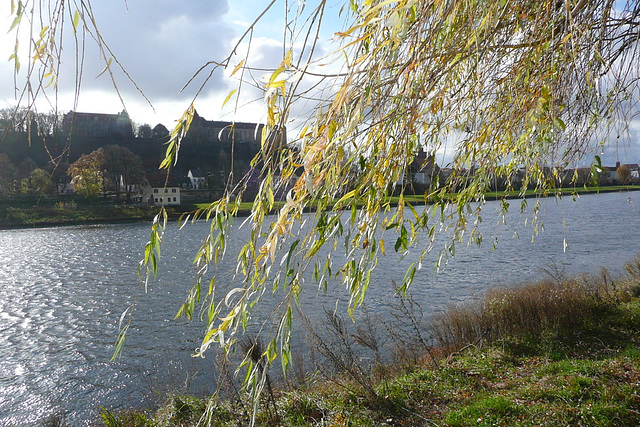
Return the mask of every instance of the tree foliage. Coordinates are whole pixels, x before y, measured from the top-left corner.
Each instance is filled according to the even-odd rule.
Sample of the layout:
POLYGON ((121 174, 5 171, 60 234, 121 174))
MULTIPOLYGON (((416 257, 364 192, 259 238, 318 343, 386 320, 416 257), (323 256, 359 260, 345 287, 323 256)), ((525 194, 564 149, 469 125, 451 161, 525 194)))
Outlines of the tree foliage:
POLYGON ((104 162, 104 155, 102 151, 97 150, 89 154, 82 155, 77 161, 70 165, 67 172, 71 178, 71 183, 76 193, 88 198, 96 198, 103 189, 105 179, 104 162))
MULTIPOLYGON (((309 279, 305 272, 311 270, 322 284, 327 275, 339 280, 350 293, 350 310, 363 303, 377 257, 387 251, 403 252, 420 245, 400 289, 407 290, 441 227, 454 231, 442 248, 438 263, 455 253, 456 242, 483 241, 476 226, 481 217, 483 194, 495 177, 508 180, 520 169, 526 170, 521 192, 532 188, 542 195, 553 191, 563 168, 592 153, 594 177, 602 168, 593 150, 607 143, 609 132, 616 132, 629 110, 628 98, 637 94, 637 49, 639 5, 635 2, 590 1, 361 1, 345 4, 349 19, 345 30, 336 34, 342 43, 336 52, 345 59, 340 73, 322 77, 309 70, 314 66, 313 43, 297 50, 294 39, 286 39, 282 64, 264 79, 267 120, 262 149, 262 185, 249 219, 253 235, 239 255, 241 278, 226 299, 214 300, 210 291, 206 311, 210 320, 201 350, 216 342, 228 346, 234 334, 246 327, 247 314, 268 286, 284 293, 282 311, 276 315, 277 338, 266 352, 271 360, 279 353, 287 366, 288 327, 293 307, 309 279), (393 183, 402 182, 412 161, 421 150, 434 155, 448 154, 453 174, 440 186, 431 187, 424 197, 432 206, 419 212, 401 199, 396 210, 389 206, 393 183), (307 101, 304 79, 324 78, 335 90, 320 102, 295 137, 299 151, 281 149, 269 138, 287 124, 296 103, 307 101), (274 195, 301 165, 303 170, 274 221, 265 220, 274 207, 274 195), (322 248, 342 247, 345 262, 333 266, 330 258, 317 256, 322 248), (302 221, 312 224, 304 234, 297 230, 302 221), (310 218, 303 213, 310 206, 317 212, 310 218)), ((238 186, 205 211, 216 220, 196 259, 201 269, 224 253, 229 226, 242 193, 238 186)), ((249 52, 235 73, 252 71, 249 52)), ((188 299, 180 313, 193 315, 194 300, 188 299)), ((175 131, 171 136, 177 152, 181 135, 175 131)), ((322 16, 326 4, 321 1, 315 16, 322 16)), ((316 19, 305 34, 317 32, 316 19)), ((191 295, 203 295, 200 282, 191 295)), ((182 123, 189 124, 189 109, 182 123)), ((231 55, 222 66, 231 66, 231 55)))
POLYGON ((617 167, 616 172, 617 181, 623 185, 627 184, 631 182, 631 173, 628 165, 621 165, 617 167))
POLYGON ((16 183, 18 170, 11 160, 8 155, 4 153, 0 153, 0 194, 10 194, 15 192, 16 183))
POLYGON ((23 179, 22 184, 24 193, 31 194, 37 194, 41 195, 46 194, 53 194, 57 191, 56 182, 52 181, 51 174, 44 170, 39 168, 36 168, 28 174, 27 178, 23 179))
POLYGON ((144 170, 141 158, 125 147, 114 145, 109 145, 99 149, 102 153, 104 162, 103 167, 116 194, 117 201, 121 199, 121 192, 125 192, 125 201, 130 201, 132 190, 134 186, 142 183, 144 176, 144 170))
MULTIPOLYGON (((263 355, 270 363, 280 356, 284 369, 290 364, 290 333, 295 306, 303 290, 337 282, 349 291, 351 312, 364 301, 378 256, 392 250, 413 257, 400 289, 408 289, 440 230, 450 230, 440 247, 439 266, 455 253, 456 244, 483 241, 476 225, 481 221, 484 192, 495 179, 508 185, 519 170, 526 170, 520 190, 535 189, 540 195, 553 193, 563 169, 586 157, 593 158, 592 176, 602 171, 597 152, 631 120, 638 94, 638 48, 640 5, 635 1, 591 0, 349 0, 343 7, 344 28, 336 34, 333 54, 318 60, 318 36, 327 5, 326 0, 319 0, 315 9, 302 13, 304 2, 286 1, 281 63, 261 80, 267 117, 260 151, 253 164, 261 167, 261 186, 246 224, 252 236, 237 256, 237 276, 231 290, 219 298, 214 281, 206 273, 225 256, 233 222, 248 179, 230 180, 224 196, 191 218, 211 220, 211 235, 205 236, 195 258, 199 275, 179 314, 197 318, 199 309, 208 326, 198 353, 215 344, 229 348, 250 322, 250 312, 268 290, 276 290, 283 299, 270 318, 275 326, 263 355), (408 169, 420 151, 447 162, 451 175, 430 187, 423 197, 430 207, 420 211, 403 200, 408 169), (292 119, 302 123, 293 132, 288 128, 289 146, 279 136, 292 119), (274 218, 268 215, 274 211, 276 194, 284 191, 287 197, 274 218), (302 117, 294 116, 297 106, 315 103, 312 112, 302 117), (400 197, 396 208, 389 203, 395 191, 400 197), (333 251, 341 251, 340 263, 334 266, 333 251)), ((211 73, 227 68, 238 84, 224 102, 234 102, 247 87, 257 83, 250 42, 254 22, 225 59, 207 62, 198 73, 211 73), (238 47, 246 41, 249 48, 240 56, 238 47)), ((170 135, 163 168, 174 166, 182 141, 194 117, 195 108, 190 104, 170 135)), ((106 63, 112 57, 93 22, 88 0, 76 2, 79 11, 70 11, 74 25, 94 34, 106 63)), ((153 224, 152 237, 145 251, 145 262, 151 273, 155 272, 163 223, 160 219, 153 224)), ((44 53, 35 57, 48 70, 58 51, 47 47, 56 27, 52 25, 41 38, 44 53)), ((257 387, 261 381, 258 369, 250 370, 247 381, 257 387)), ((53 7, 52 24, 61 22, 53 7)))
POLYGON ((139 138, 151 138, 152 136, 152 131, 153 133, 151 126, 148 124, 142 124, 137 128, 137 132, 136 136, 139 138))
POLYGON ((116 145, 107 145, 81 157, 68 168, 68 173, 72 178, 72 185, 77 193, 90 198, 96 197, 101 191, 106 198, 106 191, 114 191, 118 202, 121 198, 121 194, 125 192, 125 201, 130 201, 133 186, 141 183, 144 177, 144 171, 141 159, 127 148, 116 145))

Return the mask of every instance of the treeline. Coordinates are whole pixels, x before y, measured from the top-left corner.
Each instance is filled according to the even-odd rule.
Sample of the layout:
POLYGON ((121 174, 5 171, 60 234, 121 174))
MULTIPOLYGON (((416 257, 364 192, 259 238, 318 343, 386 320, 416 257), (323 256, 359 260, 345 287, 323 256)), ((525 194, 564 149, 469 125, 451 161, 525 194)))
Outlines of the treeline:
POLYGON ((165 127, 163 138, 154 138, 150 136, 150 125, 142 125, 132 138, 119 138, 75 137, 64 133, 62 129, 62 115, 53 113, 27 113, 21 110, 3 109, 0 113, 0 195, 26 195, 30 194, 51 195, 67 192, 75 177, 79 194, 95 196, 86 180, 77 179, 96 172, 88 170, 79 175, 79 167, 83 165, 102 165, 99 177, 93 180, 94 184, 99 186, 104 195, 108 189, 116 192, 120 199, 121 188, 129 200, 131 185, 138 184, 146 171, 158 168, 162 154, 162 143, 168 133, 165 127), (79 161, 86 156, 92 161, 79 161), (122 170, 126 172, 120 177, 116 177, 122 170))

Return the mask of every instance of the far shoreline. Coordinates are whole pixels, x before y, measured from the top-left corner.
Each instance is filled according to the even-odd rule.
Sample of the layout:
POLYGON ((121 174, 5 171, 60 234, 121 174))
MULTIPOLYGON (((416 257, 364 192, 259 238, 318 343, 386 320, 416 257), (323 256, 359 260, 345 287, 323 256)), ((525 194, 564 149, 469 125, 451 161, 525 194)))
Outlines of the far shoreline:
MULTIPOLYGON (((45 213, 44 217, 40 220, 36 218, 23 221, 8 221, 4 218, 0 218, 0 230, 12 230, 86 225, 111 225, 141 223, 152 222, 159 210, 160 206, 145 206, 125 205, 119 206, 107 205, 85 207, 78 207, 74 209, 75 213, 85 213, 93 216, 77 219, 67 218, 66 212, 56 215, 52 207, 40 207, 45 213)), ((524 199, 533 198, 561 197, 618 192, 633 192, 640 191, 640 185, 628 185, 626 186, 614 186, 560 189, 556 192, 545 195, 537 194, 530 190, 523 195, 518 192, 486 192, 485 201, 524 199)), ((178 221, 181 216, 185 216, 205 208, 212 202, 206 202, 166 207, 169 221, 173 222, 178 221)), ((408 203, 414 206, 423 206, 429 204, 423 195, 403 195, 404 203, 408 203)), ((250 215, 252 202, 243 202, 237 212, 236 217, 242 218, 250 215)), ((396 195, 388 199, 391 206, 397 206, 399 199, 396 195)), ((284 202, 275 202, 272 214, 276 213, 284 202)), ((22 208, 25 214, 29 212, 33 215, 35 208, 22 208)), ((313 207, 306 207, 305 212, 313 212, 313 207)))

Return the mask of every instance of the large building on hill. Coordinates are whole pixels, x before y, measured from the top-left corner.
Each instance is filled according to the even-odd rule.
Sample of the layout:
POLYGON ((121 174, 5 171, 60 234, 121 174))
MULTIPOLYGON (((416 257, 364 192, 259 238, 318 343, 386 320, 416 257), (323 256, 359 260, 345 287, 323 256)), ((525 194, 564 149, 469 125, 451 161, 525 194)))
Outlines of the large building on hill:
POLYGON ((233 142, 242 143, 251 143, 260 144, 262 134, 263 124, 249 123, 238 122, 234 123, 222 121, 206 120, 195 111, 192 122, 187 135, 189 139, 195 142, 229 143, 233 142))
MULTIPOLYGON (((202 170, 202 176, 213 176, 224 181, 231 171, 236 179, 244 175, 251 167, 251 162, 261 150, 264 126, 263 124, 239 122, 231 122, 207 120, 195 112, 188 131, 181 144, 178 159, 174 169, 177 175, 186 176, 189 171, 202 170)), ((286 129, 273 131, 267 137, 270 152, 274 154, 281 148, 286 146, 286 129)))
MULTIPOLYGON (((254 144, 260 147, 262 138, 262 133, 265 125, 257 123, 235 122, 208 120, 200 116, 196 111, 194 115, 187 135, 187 139, 195 143, 224 143, 229 144, 233 142, 244 144, 254 144)), ((274 131, 266 139, 276 146, 282 146, 286 145, 286 129, 274 131)))
POLYGON ((126 111, 115 114, 86 113, 70 111, 63 116, 63 130, 65 134, 77 137, 103 137, 120 139, 133 137, 133 126, 130 118, 126 111))

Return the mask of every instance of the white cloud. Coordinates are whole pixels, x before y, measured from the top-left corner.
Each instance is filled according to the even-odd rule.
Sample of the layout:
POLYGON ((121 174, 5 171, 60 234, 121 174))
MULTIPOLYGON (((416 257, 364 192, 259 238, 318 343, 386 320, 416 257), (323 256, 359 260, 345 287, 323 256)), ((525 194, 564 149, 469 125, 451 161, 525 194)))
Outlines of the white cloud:
MULTIPOLYGON (((198 85, 191 86, 181 94, 180 90, 198 68, 208 61, 219 61, 226 55, 231 40, 236 35, 233 27, 224 21, 229 8, 228 0, 191 0, 182 4, 167 0, 140 0, 124 2, 115 2, 111 0, 93 0, 91 4, 100 33, 126 71, 153 104, 166 106, 170 102, 188 105, 198 85)), ((114 90, 108 72, 98 76, 107 63, 100 55, 93 39, 87 35, 84 51, 82 86, 77 109, 96 111, 111 107, 118 111, 122 109, 114 90)), ((71 24, 67 23, 59 74, 58 99, 68 104, 60 107, 65 110, 74 108, 73 95, 76 84, 75 44, 71 24)), ((111 67, 126 106, 130 109, 142 110, 141 106, 146 103, 133 84, 129 82, 127 77, 113 61, 111 67)), ((0 98, 5 102, 15 104, 12 79, 12 65, 4 62, 0 66, 0 98)), ((6 34, 0 41, 1 46, 0 55, 5 61, 12 52, 13 42, 6 34)), ((214 92, 227 90, 220 73, 208 83, 207 92, 214 92)), ((28 54, 25 50, 20 52, 23 65, 18 86, 24 86, 25 72, 28 54)), ((10 12, 6 1, 0 7, 0 17, 7 17, 10 12)), ((28 34, 21 33, 23 40, 21 46, 26 47, 28 34)), ((3 22, 5 28, 10 28, 10 18, 6 18, 3 22)), ((147 117, 153 111, 148 107, 147 117)), ((139 121, 148 121, 145 117, 139 121)))
MULTIPOLYGON (((171 0, 92 0, 91 5, 100 33, 126 71, 155 107, 155 112, 115 63, 111 64, 120 93, 133 120, 139 123, 162 123, 169 127, 189 104, 212 68, 208 67, 181 93, 182 88, 198 69, 210 61, 223 61, 239 37, 260 13, 266 3, 258 5, 252 0, 192 0, 178 3, 171 0)), ((67 22, 63 56, 61 60, 57 95, 49 98, 58 100, 60 111, 75 109, 81 111, 116 112, 123 108, 107 72, 99 76, 107 61, 101 57, 93 39, 87 35, 85 44, 81 92, 76 106, 74 96, 76 77, 75 45, 71 25, 67 22)), ((281 6, 275 7, 255 28, 249 64, 257 68, 273 68, 278 66, 283 57, 281 38, 284 15, 281 6)), ((207 83, 196 104, 199 113, 208 118, 231 118, 228 107, 223 111, 219 110, 225 97, 236 83, 227 77, 230 71, 217 70, 207 83)), ((245 85, 239 104, 244 108, 234 116, 238 120, 259 121, 264 113, 264 107, 257 99, 262 98, 262 90, 245 85)), ((15 104, 12 76, 12 65, 4 61, 0 66, 0 100, 7 104, 15 104)), ((0 35, 0 58, 8 58, 12 51, 13 41, 5 35, 0 35)), ((8 29, 11 23, 8 2, 0 2, 0 25, 8 29)), ((248 82, 260 80, 262 72, 244 74, 248 82)), ((232 67, 242 59, 242 46, 238 56, 231 61, 232 67)), ((308 14, 315 6, 315 1, 309 1, 305 9, 308 14)), ((24 86, 24 66, 17 86, 24 86)), ((23 64, 27 56, 26 51, 22 53, 23 64)), ((45 103, 38 108, 45 109, 49 106, 45 103)), ((334 33, 330 28, 324 35, 334 33)), ((25 37, 22 47, 27 45, 25 37)))

